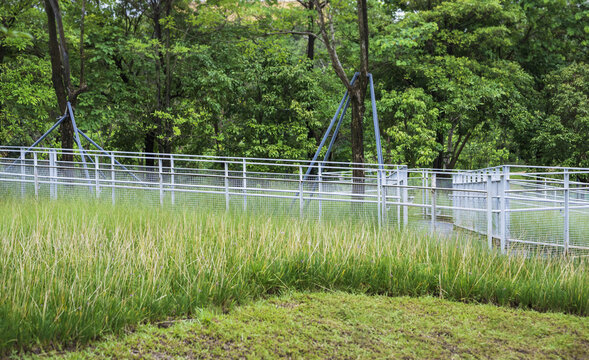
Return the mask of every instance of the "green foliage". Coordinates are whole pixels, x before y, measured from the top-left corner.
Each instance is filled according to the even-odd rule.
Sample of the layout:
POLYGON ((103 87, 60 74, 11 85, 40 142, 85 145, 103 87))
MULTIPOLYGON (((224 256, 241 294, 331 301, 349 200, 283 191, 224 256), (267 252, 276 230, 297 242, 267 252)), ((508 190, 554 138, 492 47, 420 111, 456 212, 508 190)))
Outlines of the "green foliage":
MULTIPOLYGON (((105 148, 116 150, 178 152, 198 154, 298 158, 310 158, 335 110, 343 90, 331 68, 329 56, 319 37, 314 43, 314 59, 307 59, 308 34, 317 32, 316 13, 296 2, 174 1, 168 13, 164 12, 166 0, 147 2, 109 0, 85 3, 83 54, 80 58, 81 2, 60 2, 74 83, 78 82, 83 61, 88 91, 80 94, 76 105, 79 126, 105 148)), ((586 153, 579 137, 584 130, 582 88, 565 88, 587 60, 589 5, 583 0, 563 1, 526 0, 522 1, 479 0, 368 2, 370 15, 370 68, 376 83, 384 150, 387 162, 448 168, 494 164, 502 161, 587 166, 586 153)), ((28 145, 46 129, 58 114, 52 89, 44 7, 36 0, 9 0, 0 4, 0 145, 28 145)), ((330 1, 324 10, 333 22, 338 54, 349 75, 358 69, 357 14, 354 2, 330 1)), ((349 125, 344 125, 331 158, 349 162, 351 150, 349 125)), ((374 161, 376 152, 369 118, 365 122, 367 160, 374 161)))
POLYGON ((429 167, 437 156, 439 147, 436 141, 436 126, 438 126, 439 109, 436 108, 432 97, 424 93, 422 88, 409 88, 401 93, 394 91, 384 92, 380 101, 378 110, 380 116, 383 120, 381 124, 384 137, 385 158, 386 162, 394 164, 406 164, 411 167, 429 167))
POLYGON ((253 62, 243 70, 245 74, 239 104, 227 115, 225 134, 223 139, 224 153, 231 154, 241 154, 251 157, 262 157, 296 159, 306 158, 316 149, 315 138, 309 138, 309 131, 319 127, 315 108, 321 104, 322 94, 314 73, 309 71, 305 62, 291 64, 279 60, 282 54, 267 56, 272 50, 273 41, 261 55, 258 49, 253 56, 261 59, 253 62))
POLYGON ((589 65, 584 63, 575 63, 566 67, 556 70, 545 77, 546 86, 543 93, 546 99, 547 106, 545 114, 538 119, 536 136, 532 139, 532 143, 542 164, 589 167, 589 145, 586 140, 589 132, 589 65))
MULTIPOLYGON (((401 92, 418 90, 429 99, 430 109, 435 109, 435 116, 429 119, 427 142, 417 145, 418 149, 427 147, 428 159, 439 158, 438 165, 447 168, 455 168, 465 146, 471 142, 484 141, 490 129, 509 133, 510 129, 525 127, 531 118, 528 96, 533 90, 533 79, 516 63, 505 58, 505 49, 513 45, 510 28, 520 20, 519 14, 497 1, 460 1, 456 2, 445 2, 432 9, 406 15, 403 19, 388 26, 389 31, 377 39, 377 53, 388 70, 381 78, 388 78, 384 86, 401 92)), ((404 119, 409 123, 413 123, 414 129, 406 125, 393 131, 407 133, 400 136, 391 144, 394 148, 416 146, 408 144, 417 129, 424 128, 419 119, 404 119)), ((392 122, 401 121, 402 113, 395 113, 392 122)))
POLYGON ((50 64, 46 61, 41 61, 25 54, 16 54, 10 64, 0 63, 0 143, 4 145, 17 145, 34 141, 34 137, 41 134, 47 121, 48 116, 47 112, 55 102, 55 94, 52 89, 50 80, 51 76, 50 64))

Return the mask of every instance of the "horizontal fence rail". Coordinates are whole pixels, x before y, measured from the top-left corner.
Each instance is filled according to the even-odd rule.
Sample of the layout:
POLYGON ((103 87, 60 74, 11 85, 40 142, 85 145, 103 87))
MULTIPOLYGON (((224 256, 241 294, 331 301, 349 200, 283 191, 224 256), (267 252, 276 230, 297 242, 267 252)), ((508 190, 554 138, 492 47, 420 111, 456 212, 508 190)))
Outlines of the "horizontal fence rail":
POLYGON ((207 210, 241 211, 279 216, 295 216, 322 221, 349 219, 373 222, 378 225, 420 229, 438 234, 469 233, 484 238, 490 248, 497 247, 503 252, 544 250, 586 256, 589 252, 589 169, 553 167, 503 166, 471 171, 460 170, 446 171, 435 169, 410 169, 402 165, 357 164, 338 162, 316 162, 297 160, 202 156, 175 154, 149 154, 68 150, 47 148, 36 148, 29 152, 13 147, 0 147, 0 192, 2 198, 17 197, 95 199, 117 203, 136 203, 166 206, 192 206, 207 210), (355 177, 360 169, 364 176, 355 177))

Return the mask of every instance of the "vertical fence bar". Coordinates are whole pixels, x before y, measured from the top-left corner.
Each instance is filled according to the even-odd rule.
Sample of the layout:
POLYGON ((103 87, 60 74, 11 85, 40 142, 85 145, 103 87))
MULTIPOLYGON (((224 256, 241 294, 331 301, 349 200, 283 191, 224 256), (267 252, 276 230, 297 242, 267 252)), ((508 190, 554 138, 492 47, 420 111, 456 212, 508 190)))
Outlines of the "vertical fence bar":
MULTIPOLYGON (((422 186, 422 202, 427 203, 427 190, 425 189, 427 185, 426 174, 425 170, 422 170, 421 174, 422 180, 421 184, 422 186)), ((422 207, 422 215, 425 216, 427 211, 428 210, 424 207, 422 207)))
POLYGON ((570 211, 569 207, 570 193, 570 183, 568 169, 565 169, 564 172, 564 252, 566 256, 569 250, 570 232, 570 211))
POLYGON ((437 210, 436 209, 437 204, 436 197, 437 199, 436 192, 436 173, 432 173, 431 176, 431 219, 430 230, 432 235, 436 234, 435 233, 436 227, 435 221, 436 223, 436 214, 437 210))
POLYGON ((242 158, 242 170, 241 170, 243 181, 243 211, 247 211, 247 163, 244 158, 243 160, 242 158))
POLYGON ((506 251, 509 248, 510 230, 511 223, 510 200, 508 191, 510 190, 510 166, 507 165, 503 167, 503 171, 505 175, 505 196, 506 218, 506 225, 505 229, 506 233, 506 251))
POLYGON ((402 200, 401 199, 401 191, 402 193, 401 184, 402 186, 401 177, 401 171, 398 167, 396 173, 396 199, 397 205, 396 209, 397 215, 396 213, 397 219, 397 229, 400 230, 401 228, 401 204, 402 200))
MULTIPOLYGON (((405 169, 402 171, 403 177, 402 175, 403 186, 404 186, 401 191, 402 191, 402 202, 405 204, 409 203, 408 202, 408 188, 407 190, 408 182, 408 171, 409 170, 405 169)), ((408 209, 409 209, 407 205, 403 205, 403 223, 404 227, 407 227, 408 223, 408 214, 409 216, 408 209)))
POLYGON ((486 190, 487 190, 486 194, 487 210, 486 214, 487 220, 487 237, 488 245, 489 249, 492 249, 493 243, 492 244, 493 238, 493 223, 492 212, 493 208, 492 203, 493 196, 492 195, 492 175, 487 173, 486 186, 486 190))
POLYGON ((507 225, 506 202, 506 193, 505 195, 506 187, 506 178, 505 173, 501 173, 500 176, 500 220, 500 242, 501 252, 504 253, 506 252, 507 232, 507 225))
POLYGON ((174 155, 170 154, 170 173, 171 193, 171 204, 175 206, 175 174, 174 165, 175 167, 174 160, 174 155))
POLYGON ((382 187, 383 192, 382 197, 383 198, 382 205, 383 222, 387 225, 387 215, 388 217, 387 210, 387 194, 388 192, 387 185, 388 187, 386 169, 382 174, 382 180, 381 180, 383 188, 382 187))
POLYGON ((96 198, 98 199, 100 195, 100 163, 99 161, 100 159, 98 155, 95 155, 95 186, 96 198))
MULTIPOLYGON (((424 200, 422 200, 423 204, 424 205, 429 204, 429 193, 430 193, 427 189, 427 185, 430 181, 429 176, 429 172, 427 171, 425 171, 423 181, 423 187, 424 187, 423 191, 425 194, 424 200)), ((423 213, 426 217, 427 215, 427 207, 424 206, 423 209, 423 213)))
POLYGON ((25 156, 26 158, 26 153, 24 148, 20 148, 20 159, 21 159, 20 163, 21 183, 21 197, 24 198, 25 196, 25 186, 26 186, 25 182, 26 176, 25 178, 26 170, 25 164, 26 162, 25 156))
POLYGON ((163 180, 163 172, 162 159, 160 158, 158 158, 158 165, 159 185, 159 189, 160 201, 160 205, 163 205, 164 203, 164 199, 163 180))
POLYGON ((224 183, 225 199, 226 211, 229 211, 229 204, 230 200, 229 193, 229 178, 228 163, 224 161, 224 183))
POLYGON ((382 196, 381 171, 379 168, 377 171, 377 210, 378 226, 381 227, 382 225, 382 196))
POLYGON ((318 206, 319 206, 318 211, 318 218, 319 222, 321 222, 322 212, 322 202, 321 197, 322 199, 323 186, 323 182, 322 171, 323 165, 320 161, 318 168, 318 182, 319 180, 318 187, 318 193, 319 191, 318 197, 319 201, 318 206))
POLYGON ((299 165, 299 217, 303 219, 303 208, 304 204, 303 187, 303 172, 302 167, 303 166, 299 165))
POLYGON ((115 182, 116 178, 115 173, 115 162, 114 153, 111 153, 110 159, 111 157, 111 195, 112 205, 115 205, 115 182))
POLYGON ((57 199, 57 195, 56 176, 55 171, 56 173, 56 153, 54 149, 50 149, 49 152, 49 165, 50 187, 50 199, 55 200, 57 199))
POLYGON ((38 170, 38 164, 37 151, 33 152, 33 163, 34 171, 33 169, 34 177, 34 188, 35 198, 37 198, 38 200, 39 190, 38 170))

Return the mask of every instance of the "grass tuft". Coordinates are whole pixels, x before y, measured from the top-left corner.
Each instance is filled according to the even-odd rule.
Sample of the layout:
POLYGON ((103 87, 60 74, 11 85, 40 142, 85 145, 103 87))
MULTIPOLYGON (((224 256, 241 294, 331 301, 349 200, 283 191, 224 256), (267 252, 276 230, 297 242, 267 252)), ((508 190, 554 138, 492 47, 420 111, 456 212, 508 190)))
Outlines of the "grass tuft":
POLYGON ((106 334, 119 331, 130 325, 178 316, 191 316, 202 307, 215 306, 227 309, 252 299, 291 290, 314 291, 324 289, 391 296, 432 296, 464 302, 478 302, 587 316, 589 312, 589 277, 584 259, 511 256, 505 257, 464 236, 439 239, 415 232, 398 232, 356 222, 328 222, 318 224, 295 219, 276 219, 243 214, 208 213, 191 210, 121 206, 85 202, 84 206, 68 201, 43 202, 6 200, 0 204, 0 353, 33 346, 64 345, 73 342, 84 342, 106 334))

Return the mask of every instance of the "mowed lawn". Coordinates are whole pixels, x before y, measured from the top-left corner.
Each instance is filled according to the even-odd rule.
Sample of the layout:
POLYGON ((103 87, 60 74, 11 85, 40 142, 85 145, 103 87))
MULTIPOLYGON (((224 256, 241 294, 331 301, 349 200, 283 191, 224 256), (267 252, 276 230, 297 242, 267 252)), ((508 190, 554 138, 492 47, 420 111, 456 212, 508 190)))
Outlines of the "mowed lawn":
POLYGON ((106 358, 129 359, 169 359, 173 358, 202 359, 239 359, 282 358, 329 359, 385 358, 412 359, 454 358, 467 359, 585 359, 589 357, 589 321, 586 317, 512 309, 490 305, 465 304, 431 297, 412 298, 357 295, 338 292, 334 293, 294 293, 237 307, 227 314, 212 311, 202 312, 191 320, 164 321, 154 324, 140 326, 126 336, 113 336, 85 348, 27 356, 31 358, 100 359, 106 358))

